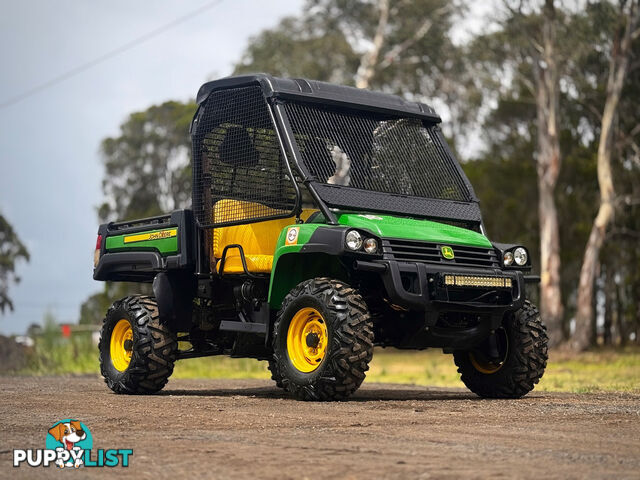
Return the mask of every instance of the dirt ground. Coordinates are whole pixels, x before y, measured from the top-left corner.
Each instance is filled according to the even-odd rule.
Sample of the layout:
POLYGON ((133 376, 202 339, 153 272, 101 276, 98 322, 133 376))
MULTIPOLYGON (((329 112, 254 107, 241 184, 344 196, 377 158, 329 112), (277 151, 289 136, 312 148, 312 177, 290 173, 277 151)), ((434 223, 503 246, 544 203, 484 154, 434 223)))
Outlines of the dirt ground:
POLYGON ((351 401, 338 403, 303 403, 288 398, 266 380, 172 380, 161 394, 150 396, 122 396, 111 393, 98 377, 70 378, 0 377, 0 478, 39 478, 63 475, 79 479, 127 474, 131 478, 204 478, 225 479, 248 478, 345 479, 398 478, 440 479, 461 478, 640 478, 640 394, 583 394, 533 393, 518 401, 482 400, 463 390, 366 383, 351 401), (85 423, 94 437, 94 448, 133 448, 130 468, 89 468, 68 472, 54 468, 12 467, 12 449, 44 448, 47 430, 56 420, 75 417, 85 423))

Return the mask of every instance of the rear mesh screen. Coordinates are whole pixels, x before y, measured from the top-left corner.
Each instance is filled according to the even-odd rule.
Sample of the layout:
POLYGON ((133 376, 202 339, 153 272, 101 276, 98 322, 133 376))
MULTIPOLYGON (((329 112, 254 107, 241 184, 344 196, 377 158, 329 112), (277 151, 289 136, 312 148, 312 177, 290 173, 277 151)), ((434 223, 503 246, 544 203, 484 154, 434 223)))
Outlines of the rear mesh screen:
POLYGON ((440 130, 434 125, 426 126, 420 119, 395 117, 369 112, 340 109, 319 105, 290 102, 286 104, 286 109, 303 162, 309 172, 318 182, 378 192, 435 199, 468 202, 473 200, 454 159, 448 154, 440 130))
POLYGON ((252 222, 292 215, 296 201, 295 185, 289 175, 267 106, 259 86, 214 91, 203 104, 192 128, 193 154, 193 207, 200 226, 209 227, 252 222))

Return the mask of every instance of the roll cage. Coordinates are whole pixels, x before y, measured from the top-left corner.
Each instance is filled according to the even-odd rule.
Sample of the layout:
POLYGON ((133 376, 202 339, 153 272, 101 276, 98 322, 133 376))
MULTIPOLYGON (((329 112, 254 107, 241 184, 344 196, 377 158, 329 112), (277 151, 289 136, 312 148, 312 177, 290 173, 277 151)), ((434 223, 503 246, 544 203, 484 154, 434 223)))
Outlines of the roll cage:
POLYGON ((482 220, 477 198, 470 183, 449 148, 438 125, 442 120, 429 105, 407 101, 397 96, 310 80, 276 78, 265 73, 225 78, 203 84, 197 95, 198 108, 190 128, 193 145, 193 208, 198 225, 204 229, 241 224, 300 215, 305 188, 328 224, 338 223, 332 209, 379 212, 426 218, 479 230, 482 220), (227 198, 256 203, 255 211, 237 218, 232 212, 219 211, 214 217, 213 204, 227 198))

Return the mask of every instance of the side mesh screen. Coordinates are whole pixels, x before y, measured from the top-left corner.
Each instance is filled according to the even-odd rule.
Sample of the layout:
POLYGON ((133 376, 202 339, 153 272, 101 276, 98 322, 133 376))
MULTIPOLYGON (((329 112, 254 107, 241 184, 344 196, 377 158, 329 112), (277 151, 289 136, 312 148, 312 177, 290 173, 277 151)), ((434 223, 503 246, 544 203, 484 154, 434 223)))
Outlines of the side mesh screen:
POLYGON ((266 102, 258 85, 213 92, 202 106, 192 130, 193 152, 193 206, 197 220, 202 227, 211 227, 252 222, 291 215, 295 207, 296 195, 294 184, 289 175, 268 110, 266 102))
POLYGON ((446 152, 442 135, 437 126, 425 126, 419 119, 393 117, 370 112, 338 109, 321 105, 297 103, 290 102, 285 106, 303 162, 308 170, 319 182, 371 191, 433 199, 468 202, 473 200, 454 159, 446 152))

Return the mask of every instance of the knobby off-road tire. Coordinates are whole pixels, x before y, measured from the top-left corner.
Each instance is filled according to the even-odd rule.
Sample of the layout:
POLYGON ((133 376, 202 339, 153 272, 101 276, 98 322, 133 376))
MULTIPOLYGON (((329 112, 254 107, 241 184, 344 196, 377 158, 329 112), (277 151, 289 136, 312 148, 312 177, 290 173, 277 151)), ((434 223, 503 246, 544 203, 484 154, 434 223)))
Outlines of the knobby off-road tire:
POLYGON ((275 382, 276 386, 280 388, 284 388, 284 385, 282 381, 282 376, 279 371, 277 362, 273 358, 268 360, 268 369, 271 374, 271 379, 275 382))
POLYGON ((176 336, 168 330, 166 326, 160 323, 158 309, 155 298, 147 296, 129 296, 115 302, 107 313, 103 323, 99 345, 101 373, 110 389, 119 394, 151 394, 159 391, 165 386, 173 370, 178 348, 176 336), (133 333, 130 363, 123 372, 115 367, 111 357, 111 339, 115 326, 123 319, 129 322, 133 333))
POLYGON ((478 363, 474 366, 472 352, 462 351, 454 351, 454 360, 464 384, 473 392, 481 397, 490 398, 519 398, 531 391, 541 378, 545 370, 548 358, 548 337, 545 326, 542 322, 537 308, 527 300, 522 308, 505 318, 503 326, 507 341, 507 349, 504 361, 497 371, 493 373, 482 372, 478 370, 478 363))
POLYGON ((324 401, 346 399, 357 390, 363 381, 373 355, 373 328, 367 306, 360 295, 352 288, 340 281, 327 278, 316 278, 300 283, 284 299, 274 325, 273 348, 274 352, 272 373, 275 381, 279 380, 285 390, 301 400, 324 401), (305 372, 297 369, 289 355, 287 347, 288 333, 291 322, 296 313, 305 310, 312 309, 319 313, 326 326, 327 340, 324 357, 313 371, 305 372))

